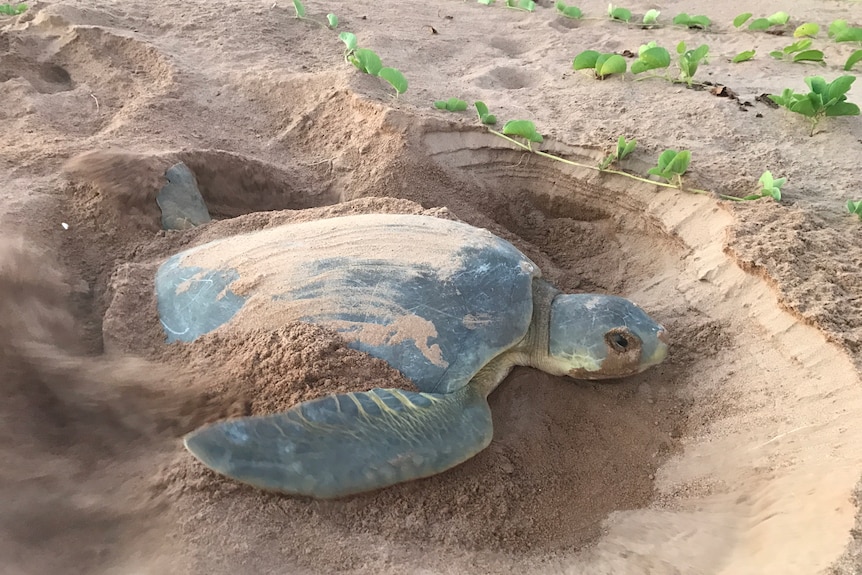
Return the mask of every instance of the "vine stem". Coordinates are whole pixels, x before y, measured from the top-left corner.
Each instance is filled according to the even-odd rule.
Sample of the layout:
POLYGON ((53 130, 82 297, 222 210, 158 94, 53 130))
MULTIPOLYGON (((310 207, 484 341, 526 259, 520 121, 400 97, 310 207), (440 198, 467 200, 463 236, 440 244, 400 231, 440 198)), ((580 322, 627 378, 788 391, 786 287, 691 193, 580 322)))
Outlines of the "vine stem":
POLYGON ((676 185, 669 183, 659 182, 631 174, 620 170, 602 169, 596 166, 581 163, 570 160, 545 152, 537 150, 533 150, 529 144, 525 144, 498 131, 488 128, 489 132, 503 139, 528 152, 576 167, 623 176, 638 181, 657 186, 685 191, 697 194, 710 195, 717 195, 719 198, 730 201, 744 201, 743 198, 718 194, 705 190, 690 188, 683 188, 681 185, 681 175, 679 176, 680 185, 676 185))

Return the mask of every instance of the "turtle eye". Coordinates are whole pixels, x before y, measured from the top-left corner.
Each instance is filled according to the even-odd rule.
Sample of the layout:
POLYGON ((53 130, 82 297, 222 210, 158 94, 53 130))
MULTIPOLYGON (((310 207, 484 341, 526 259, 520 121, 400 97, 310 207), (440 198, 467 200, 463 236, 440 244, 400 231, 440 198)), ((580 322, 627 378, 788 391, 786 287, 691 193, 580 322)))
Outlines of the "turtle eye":
POLYGON ((624 328, 617 328, 606 333, 605 338, 608 345, 615 351, 619 353, 625 353, 636 347, 636 337, 624 328))

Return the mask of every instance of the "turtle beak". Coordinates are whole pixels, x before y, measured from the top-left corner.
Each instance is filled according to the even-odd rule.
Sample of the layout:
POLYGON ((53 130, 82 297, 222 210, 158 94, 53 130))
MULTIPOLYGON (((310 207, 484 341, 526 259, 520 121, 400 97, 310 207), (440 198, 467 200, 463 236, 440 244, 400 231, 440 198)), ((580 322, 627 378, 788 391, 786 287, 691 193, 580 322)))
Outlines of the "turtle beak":
POLYGON ((660 327, 656 335, 658 341, 653 354, 649 357, 645 363, 645 367, 653 366, 661 363, 665 358, 667 354, 669 346, 669 335, 667 331, 664 327, 660 327))

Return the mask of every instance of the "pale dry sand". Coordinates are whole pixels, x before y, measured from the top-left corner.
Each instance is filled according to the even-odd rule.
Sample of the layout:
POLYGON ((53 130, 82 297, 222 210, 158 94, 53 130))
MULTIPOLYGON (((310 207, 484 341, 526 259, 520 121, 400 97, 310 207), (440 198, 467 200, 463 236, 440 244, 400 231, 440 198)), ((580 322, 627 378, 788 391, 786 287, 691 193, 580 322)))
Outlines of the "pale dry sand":
MULTIPOLYGON (((580 2, 590 20, 566 21, 545 1, 531 14, 469 1, 306 3, 311 18, 337 13, 345 29, 407 76, 411 88, 396 100, 388 86, 345 65, 337 33, 295 18, 287 2, 98 2, 33 3, 22 17, 0 19, 0 213, 4 232, 0 257, 0 563, 8 573, 455 573, 845 574, 862 572, 855 491, 862 473, 862 354, 862 226, 842 210, 847 199, 861 199, 862 118, 830 118, 812 138, 804 121, 755 99, 761 94, 802 87, 805 74, 835 78, 852 47, 817 38, 828 67, 774 61, 766 53, 790 43, 790 37, 734 30, 730 22, 739 12, 788 10, 796 23, 842 18, 862 26, 862 4, 855 1, 627 3, 637 15, 656 7, 666 21, 679 12, 708 15, 716 23, 710 32, 616 25, 604 19, 606 2, 580 2), (319 502, 262 494, 214 476, 183 451, 178 435, 202 422, 230 414, 275 411, 309 396, 341 389, 410 384, 387 366, 351 350, 323 330, 295 324, 242 339, 212 335, 192 346, 165 346, 152 300, 152 273, 168 254, 220 237, 288 222, 367 212, 428 213, 481 225, 514 242, 562 289, 616 293, 633 298, 670 329, 674 347, 664 366, 614 384, 586 384, 518 368, 491 397, 496 429, 492 446, 471 461, 440 476, 341 501, 319 502), (640 144, 624 168, 643 174, 663 148, 692 150, 689 185, 731 195, 748 194, 764 169, 789 178, 782 201, 738 205, 569 167, 520 152, 478 126, 473 115, 439 112, 430 103, 453 96, 486 102, 500 119, 531 118, 547 139, 540 149, 595 164, 622 133, 640 144), (664 46, 710 44, 712 56, 696 77, 732 88, 738 101, 656 80, 594 79, 570 69, 571 58, 581 50, 632 51, 653 38, 664 46), (161 233, 155 200, 165 169, 180 159, 193 170, 216 221, 189 232, 161 233), (729 57, 754 47, 756 60, 734 66, 729 57)), ((862 103, 862 85, 855 85, 849 100, 862 103)))

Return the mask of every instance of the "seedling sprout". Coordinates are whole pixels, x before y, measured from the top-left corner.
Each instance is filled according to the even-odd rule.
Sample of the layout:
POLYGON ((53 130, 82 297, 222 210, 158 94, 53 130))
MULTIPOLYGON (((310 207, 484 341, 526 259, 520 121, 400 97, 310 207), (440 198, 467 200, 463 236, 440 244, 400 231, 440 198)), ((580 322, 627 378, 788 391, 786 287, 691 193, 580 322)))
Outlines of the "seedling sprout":
POLYGON ((676 48, 677 52, 680 56, 679 61, 680 77, 690 88, 693 82, 693 77, 702 61, 704 63, 709 51, 709 46, 704 44, 695 49, 687 50, 685 42, 680 42, 676 48))
POLYGON ((24 3, 12 4, 7 3, 5 4, 0 4, 0 15, 12 16, 19 15, 26 11, 28 9, 28 5, 24 3))
POLYGON ((819 32, 820 28, 818 24, 808 22, 810 23, 805 23, 797 27, 794 32, 793 36, 798 38, 807 37, 815 37, 819 32))
MULTIPOLYGON (((772 27, 781 27, 787 24, 790 17, 788 13, 781 11, 766 17, 757 18, 749 23, 748 30, 766 30, 772 27)), ((752 17, 752 13, 745 13, 737 16, 733 21, 734 26, 739 28, 752 17)))
POLYGON ((646 71, 666 68, 670 66, 671 59, 670 54, 667 49, 659 46, 658 47, 654 41, 640 46, 638 52, 638 59, 631 65, 631 72, 634 74, 639 74, 646 71))
POLYGON ((835 20, 830 25, 828 31, 828 36, 836 42, 862 42, 862 28, 858 27, 850 27, 845 20, 835 20))
POLYGON ((607 169, 612 164, 621 160, 630 154, 635 150, 637 144, 635 139, 627 140, 624 136, 620 136, 617 143, 615 151, 608 155, 599 165, 599 169, 603 171, 607 169))
POLYGON ((531 12, 535 10, 535 0, 506 0, 506 6, 513 9, 531 12))
POLYGON ((648 170, 648 174, 657 176, 665 180, 669 183, 675 183, 675 187, 682 188, 682 176, 688 169, 691 159, 691 152, 687 150, 679 151, 668 149, 661 153, 656 166, 648 170))
POLYGON ((822 51, 808 49, 812 44, 812 39, 804 38, 786 47, 781 50, 777 50, 770 52, 770 56, 777 59, 790 59, 794 62, 799 62, 810 61, 824 63, 822 51))
POLYGON ((631 11, 625 8, 617 7, 612 4, 609 4, 608 9, 608 15, 610 19, 627 23, 631 21, 632 15, 631 11))
POLYGON ((686 13, 682 13, 673 18, 673 24, 685 26, 689 28, 700 29, 707 29, 711 24, 711 20, 707 17, 702 15, 690 16, 686 13))
POLYGON ((580 19, 583 15, 581 10, 576 6, 569 6, 565 4, 562 0, 558 0, 555 4, 556 10, 565 16, 574 19, 580 19))
POLYGON ((434 102, 434 107, 438 109, 453 112, 465 111, 468 106, 467 102, 457 98, 453 97, 446 100, 438 100, 434 102))
POLYGON ((760 188, 758 192, 744 197, 743 200, 755 200, 764 197, 771 197, 776 201, 781 201, 781 188, 786 182, 787 178, 782 178, 774 179, 772 173, 767 170, 761 176, 759 180, 760 188))
POLYGON ((327 24, 318 21, 307 17, 306 14, 306 9, 301 0, 293 0, 293 4, 295 11, 295 18, 312 22, 321 26, 335 29, 338 23, 338 19, 336 15, 332 13, 327 15, 327 24))
POLYGON ((484 102, 480 101, 475 101, 474 105, 477 111, 478 117, 482 124, 487 125, 491 125, 496 124, 497 120, 495 116, 489 113, 488 106, 484 102))
POLYGON ((835 79, 831 83, 827 83, 823 77, 815 76, 805 78, 805 82, 810 88, 810 93, 796 93, 791 89, 786 89, 779 95, 768 95, 769 99, 779 105, 793 112, 804 116, 810 120, 811 124, 810 135, 813 135, 820 120, 825 117, 860 115, 860 110, 857 105, 846 101, 846 94, 857 77, 849 75, 845 75, 835 79))
POLYGON ((756 52, 755 50, 750 50, 744 51, 738 54, 732 59, 732 63, 739 63, 751 60, 754 56, 756 52))
POLYGON ((643 24, 646 26, 652 26, 657 24, 657 20, 661 12, 655 9, 649 9, 645 14, 643 18, 643 24))
POLYGON ((607 53, 603 54, 593 50, 588 50, 579 54, 574 58, 572 66, 576 70, 589 69, 593 69, 596 77, 603 80, 608 75, 625 73, 627 66, 626 60, 621 55, 607 53))

